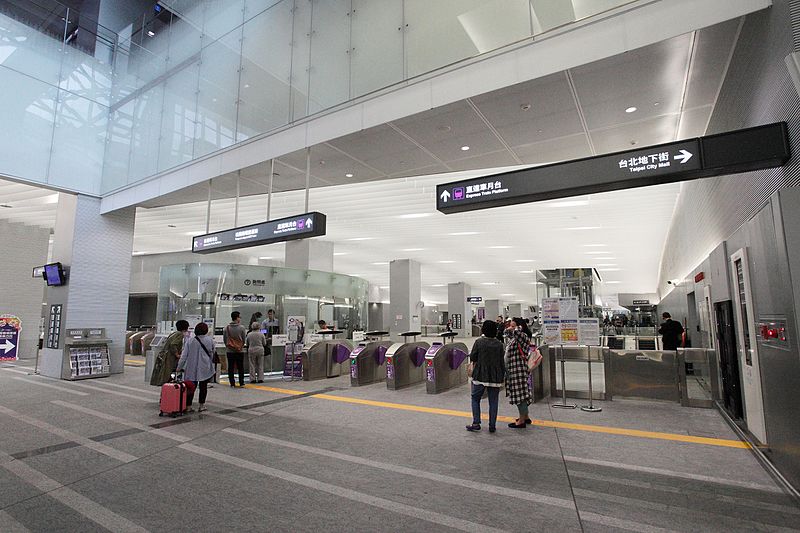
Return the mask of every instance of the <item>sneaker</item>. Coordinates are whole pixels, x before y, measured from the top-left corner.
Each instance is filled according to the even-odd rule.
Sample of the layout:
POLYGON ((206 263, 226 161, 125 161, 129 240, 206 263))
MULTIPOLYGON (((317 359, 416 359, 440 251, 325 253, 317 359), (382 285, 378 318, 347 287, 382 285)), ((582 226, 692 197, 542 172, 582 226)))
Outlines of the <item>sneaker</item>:
POLYGON ((204 405, 200 405, 198 409, 198 412, 202 412, 207 411, 207 409, 204 405))

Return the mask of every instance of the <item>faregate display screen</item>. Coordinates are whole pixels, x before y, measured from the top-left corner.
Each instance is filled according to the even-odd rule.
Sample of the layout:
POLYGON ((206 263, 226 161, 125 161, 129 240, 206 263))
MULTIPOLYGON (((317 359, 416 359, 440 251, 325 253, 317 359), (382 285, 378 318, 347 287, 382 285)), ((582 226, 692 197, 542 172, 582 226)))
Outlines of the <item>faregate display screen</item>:
POLYGON ((326 216, 318 211, 293 216, 194 237, 192 245, 192 252, 203 254, 262 245, 326 235, 326 216))

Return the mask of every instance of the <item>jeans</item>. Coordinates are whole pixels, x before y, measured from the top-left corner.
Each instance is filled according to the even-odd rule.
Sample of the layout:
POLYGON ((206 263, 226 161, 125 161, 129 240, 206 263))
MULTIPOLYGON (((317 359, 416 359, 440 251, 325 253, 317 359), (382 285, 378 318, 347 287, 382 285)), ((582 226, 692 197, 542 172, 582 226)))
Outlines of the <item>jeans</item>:
POLYGON ((234 369, 235 366, 238 370, 239 382, 240 386, 244 386, 244 353, 235 353, 227 352, 229 385, 235 386, 234 369))
POLYGON ((524 401, 517 405, 520 420, 524 422, 526 420, 525 419, 529 418, 529 404, 524 401))
POLYGON ((493 429, 496 425, 496 421, 498 413, 499 397, 500 387, 487 387, 481 384, 472 383, 471 398, 473 418, 473 424, 481 424, 481 411, 480 402, 485 389, 488 393, 489 407, 489 427, 493 429))

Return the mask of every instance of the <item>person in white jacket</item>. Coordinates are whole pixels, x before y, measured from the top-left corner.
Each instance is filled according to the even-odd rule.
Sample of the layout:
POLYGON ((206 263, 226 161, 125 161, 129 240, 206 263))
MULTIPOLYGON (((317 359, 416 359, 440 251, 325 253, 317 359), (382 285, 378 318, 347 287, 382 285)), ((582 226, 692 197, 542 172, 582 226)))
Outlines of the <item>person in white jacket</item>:
MULTIPOLYGON (((182 354, 176 370, 184 372, 184 380, 192 381, 200 390, 198 411, 202 412, 206 410, 205 404, 207 396, 208 385, 215 373, 213 358, 214 350, 214 340, 208 336, 208 324, 200 323, 195 326, 195 336, 184 343, 182 354)), ((193 403, 194 391, 192 390, 191 395, 187 395, 186 405, 188 410, 193 403)))

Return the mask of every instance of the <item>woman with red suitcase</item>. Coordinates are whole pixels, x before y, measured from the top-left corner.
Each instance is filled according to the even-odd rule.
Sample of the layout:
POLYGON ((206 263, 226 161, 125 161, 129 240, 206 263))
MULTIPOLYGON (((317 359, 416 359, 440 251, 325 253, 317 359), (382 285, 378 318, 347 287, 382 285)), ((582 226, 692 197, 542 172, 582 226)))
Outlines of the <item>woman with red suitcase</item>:
MULTIPOLYGON (((178 371, 184 371, 184 380, 194 382, 199 390, 199 413, 206 410, 205 406, 208 385, 215 373, 213 358, 215 348, 213 339, 207 335, 208 331, 208 324, 200 323, 195 326, 195 336, 185 343, 181 357, 178 364, 178 371)), ((193 388, 190 393, 187 389, 186 407, 189 411, 193 401, 194 393, 193 388)))

